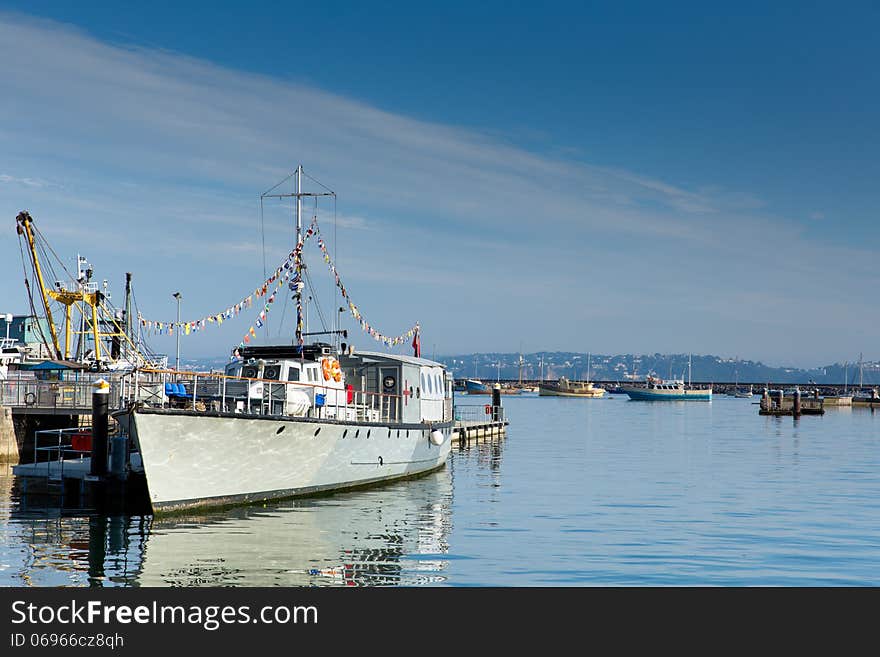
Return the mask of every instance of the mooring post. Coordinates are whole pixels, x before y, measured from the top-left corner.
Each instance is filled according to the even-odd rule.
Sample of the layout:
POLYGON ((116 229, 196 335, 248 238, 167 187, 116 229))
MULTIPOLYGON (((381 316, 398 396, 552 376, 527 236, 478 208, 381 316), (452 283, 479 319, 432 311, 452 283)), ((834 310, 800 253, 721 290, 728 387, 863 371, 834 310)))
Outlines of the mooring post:
POLYGON ((501 412, 501 397, 500 384, 496 383, 492 391, 492 419, 496 422, 500 420, 501 412))
POLYGON ((793 405, 793 415, 797 417, 801 415, 801 393, 799 387, 795 387, 793 405))
POLYGON ((99 379, 93 384, 92 405, 92 443, 90 472, 91 476, 103 477, 107 474, 108 442, 109 383, 103 379, 99 379))

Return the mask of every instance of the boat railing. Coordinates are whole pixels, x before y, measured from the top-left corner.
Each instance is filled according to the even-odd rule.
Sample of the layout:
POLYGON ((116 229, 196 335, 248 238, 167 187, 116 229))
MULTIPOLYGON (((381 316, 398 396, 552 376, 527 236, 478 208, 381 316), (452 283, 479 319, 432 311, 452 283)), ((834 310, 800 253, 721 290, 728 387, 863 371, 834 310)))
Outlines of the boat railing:
POLYGON ((41 464, 45 463, 45 473, 47 484, 63 481, 66 462, 71 456, 80 461, 91 454, 91 450, 74 444, 74 439, 79 436, 90 435, 90 429, 79 427, 54 429, 34 431, 33 465, 35 475, 40 475, 41 464), (59 467, 52 467, 56 462, 59 467))
POLYGON ((496 406, 489 404, 483 405, 456 405, 454 408, 454 421, 481 422, 505 421, 504 410, 504 406, 496 406))
MULTIPOLYGON (((108 377, 89 376, 76 380, 45 380, 30 378, 7 379, 0 381, 0 406, 22 409, 34 412, 53 413, 57 411, 72 410, 82 411, 91 409, 91 398, 95 380, 108 377)), ((120 399, 121 380, 111 378, 110 382, 111 406, 120 399)))
POLYGON ((307 392, 310 403, 306 416, 353 421, 400 422, 402 395, 336 388, 318 383, 280 381, 272 379, 244 377, 211 372, 141 369, 124 374, 121 381, 122 406, 134 403, 152 407, 181 408, 204 412, 208 411, 268 415, 289 415, 288 402, 295 405, 296 401, 291 391, 307 392), (255 384, 262 384, 261 392, 255 392, 255 384))

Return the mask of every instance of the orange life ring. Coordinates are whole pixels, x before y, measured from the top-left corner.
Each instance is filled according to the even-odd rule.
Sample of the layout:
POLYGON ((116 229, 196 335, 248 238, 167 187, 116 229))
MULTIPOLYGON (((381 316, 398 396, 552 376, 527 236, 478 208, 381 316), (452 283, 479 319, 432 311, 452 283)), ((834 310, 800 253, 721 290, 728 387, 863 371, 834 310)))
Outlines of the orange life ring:
POLYGON ((324 380, 328 382, 331 378, 337 382, 341 381, 342 375, 339 363, 335 358, 325 358, 322 362, 322 371, 324 380))

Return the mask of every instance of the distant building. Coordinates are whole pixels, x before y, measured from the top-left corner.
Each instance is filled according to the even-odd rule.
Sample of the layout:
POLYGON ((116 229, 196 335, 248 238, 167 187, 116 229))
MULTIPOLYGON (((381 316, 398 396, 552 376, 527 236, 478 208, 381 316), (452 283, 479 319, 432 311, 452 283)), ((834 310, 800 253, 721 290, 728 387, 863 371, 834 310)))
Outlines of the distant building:
POLYGON ((30 356, 39 358, 51 356, 44 343, 44 335, 46 340, 52 340, 48 322, 45 318, 28 315, 22 315, 2 314, 0 318, 0 338, 8 338, 18 345, 25 346, 30 356))

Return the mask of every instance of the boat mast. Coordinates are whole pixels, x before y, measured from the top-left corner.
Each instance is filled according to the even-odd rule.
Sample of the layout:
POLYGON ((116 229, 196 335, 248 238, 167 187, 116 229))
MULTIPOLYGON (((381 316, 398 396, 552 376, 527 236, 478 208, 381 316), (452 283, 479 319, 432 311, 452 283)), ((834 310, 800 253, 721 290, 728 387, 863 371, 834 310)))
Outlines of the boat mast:
POLYGON ((127 271, 125 279, 125 291, 124 314, 124 331, 128 342, 131 343, 134 339, 132 328, 131 311, 131 289, 132 273, 128 272, 127 271))
MULTIPOLYGON (((299 245, 302 238, 302 166, 300 163, 295 172, 295 244, 299 245)), ((296 264, 298 277, 302 282, 302 252, 301 250, 296 264)), ((302 286, 297 286, 296 297, 297 306, 301 308, 302 300, 302 286)), ((308 315, 306 310, 306 316, 305 332, 308 332, 308 315)))
POLYGON ((693 355, 689 354, 688 371, 688 386, 691 387, 691 364, 692 356, 693 355))
POLYGON ((296 243, 298 244, 302 236, 302 202, 301 198, 302 188, 302 166, 300 163, 295 171, 295 196, 296 200, 295 209, 295 231, 296 243))

